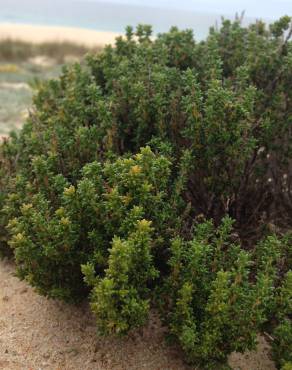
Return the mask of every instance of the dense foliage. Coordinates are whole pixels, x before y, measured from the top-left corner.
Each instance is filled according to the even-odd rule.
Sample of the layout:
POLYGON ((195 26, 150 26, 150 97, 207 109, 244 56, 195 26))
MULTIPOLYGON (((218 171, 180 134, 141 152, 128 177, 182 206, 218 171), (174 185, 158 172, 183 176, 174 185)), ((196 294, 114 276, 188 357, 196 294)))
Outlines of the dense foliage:
MULTIPOLYGON (((135 229, 137 222, 146 218, 152 220, 156 226, 156 248, 162 243, 162 239, 167 233, 162 227, 173 214, 166 201, 170 170, 170 163, 164 156, 157 156, 147 147, 133 157, 127 158, 120 158, 112 162, 105 162, 103 166, 98 162, 93 162, 84 166, 81 179, 75 185, 69 185, 68 181, 60 174, 55 176, 51 173, 48 180, 44 180, 44 173, 39 169, 46 166, 43 158, 34 158, 35 178, 43 191, 33 192, 33 185, 28 182, 24 191, 30 202, 21 204, 18 217, 11 218, 8 227, 12 236, 9 243, 14 250, 20 276, 28 279, 40 292, 53 298, 62 298, 66 300, 80 300, 87 292, 81 273, 81 264, 90 263, 97 272, 102 275, 111 259, 109 249, 113 237, 128 237, 135 229)), ((6 212, 13 212, 15 195, 7 201, 6 212)), ((113 246, 118 243, 114 239, 113 246)))
POLYGON ((282 286, 278 289, 278 293, 275 302, 277 308, 273 310, 276 311, 276 320, 277 324, 273 332, 274 339, 273 346, 273 354, 278 366, 279 365, 284 367, 289 365, 292 366, 292 353, 291 349, 292 337, 292 323, 291 319, 292 305, 292 274, 291 269, 284 277, 282 286))
POLYGON ((43 83, 34 99, 34 108, 20 133, 3 142, 0 148, 0 249, 2 254, 14 253, 18 274, 46 296, 75 302, 88 297, 101 334, 123 334, 146 323, 150 307, 159 307, 162 319, 168 327, 170 336, 181 345, 189 361, 213 370, 225 363, 230 352, 255 348, 257 334, 262 330, 269 331, 274 339, 273 353, 278 366, 290 367, 291 358, 291 270, 292 248, 290 229, 292 221, 292 52, 290 18, 284 17, 268 27, 260 21, 244 28, 239 21, 224 20, 220 29, 211 29, 207 40, 196 43, 191 30, 181 31, 174 27, 169 32, 152 39, 150 26, 138 26, 136 31, 128 27, 124 38, 118 38, 115 47, 109 46, 100 54, 89 55, 85 67, 78 64, 64 69, 60 78, 43 83))
POLYGON ((193 240, 186 242, 180 239, 176 239, 172 242, 171 249, 172 254, 170 259, 171 273, 166 283, 166 296, 171 298, 170 307, 166 307, 166 318, 169 314, 170 328, 170 333, 176 336, 191 360, 205 364, 214 369, 219 362, 226 361, 227 354, 233 351, 241 351, 252 346, 255 341, 258 328, 261 323, 265 321, 265 313, 272 297, 272 290, 275 276, 274 265, 277 254, 278 239, 269 239, 265 241, 265 248, 261 248, 262 252, 255 267, 252 261, 252 255, 241 249, 239 245, 230 241, 231 225, 230 219, 226 218, 216 231, 211 223, 200 224, 195 230, 193 240))

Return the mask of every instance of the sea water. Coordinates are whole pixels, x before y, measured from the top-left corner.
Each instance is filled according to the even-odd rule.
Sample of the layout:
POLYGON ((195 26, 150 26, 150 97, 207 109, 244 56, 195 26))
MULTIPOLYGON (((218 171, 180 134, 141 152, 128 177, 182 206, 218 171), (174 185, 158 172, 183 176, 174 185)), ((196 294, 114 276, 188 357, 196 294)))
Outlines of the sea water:
MULTIPOLYGON (((0 22, 7 22, 80 27, 104 31, 123 32, 126 25, 135 25, 142 23, 152 25, 155 33, 166 32, 173 24, 183 29, 188 28, 193 29, 197 40, 205 37, 210 27, 220 23, 221 15, 234 16, 236 11, 240 12, 244 10, 244 5, 250 3, 251 0, 240 0, 236 1, 222 0, 150 0, 146 1, 138 0, 113 0, 107 1, 103 0, 0 0, 0 22)), ((282 1, 282 8, 289 10, 290 3, 285 0, 270 0, 270 4, 276 1, 277 5, 277 12, 282 11, 279 7, 282 1)), ((256 9, 252 6, 244 21, 248 22, 255 19, 257 15, 256 9)), ((263 17, 269 15, 264 13, 263 17)))

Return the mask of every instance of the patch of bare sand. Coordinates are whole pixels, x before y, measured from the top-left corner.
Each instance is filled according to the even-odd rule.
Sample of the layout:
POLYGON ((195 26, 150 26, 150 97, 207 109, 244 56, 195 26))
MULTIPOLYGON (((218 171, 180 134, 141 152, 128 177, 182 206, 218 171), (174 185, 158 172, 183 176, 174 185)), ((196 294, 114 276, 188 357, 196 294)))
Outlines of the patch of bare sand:
MULTIPOLYGON (((25 282, 20 281, 14 276, 15 270, 14 265, 7 261, 0 261, 0 369, 7 370, 36 370, 40 369, 61 370, 184 370, 190 369, 183 361, 180 351, 176 348, 167 346, 164 341, 164 331, 157 317, 153 315, 147 327, 142 330, 137 330, 128 337, 123 339, 97 337, 95 323, 87 305, 76 307, 49 300, 36 294, 25 282)), ((258 351, 243 355, 233 354, 230 363, 235 370, 276 370, 268 356, 268 349, 266 343, 261 341, 258 351)))
POLYGON ((43 55, 38 55, 40 56, 36 56, 29 59, 28 62, 34 65, 44 68, 49 68, 54 66, 55 64, 56 66, 56 60, 47 56, 43 55))
POLYGON ((248 351, 244 354, 236 353, 232 353, 229 359, 229 365, 235 370, 277 370, 271 358, 270 353, 270 347, 265 338, 260 336, 258 339, 258 346, 257 351, 248 351))
POLYGON ((6 39, 19 40, 36 43, 49 42, 62 42, 66 41, 91 46, 103 46, 106 44, 110 44, 114 43, 115 39, 119 34, 114 32, 104 31, 100 31, 78 28, 72 27, 52 26, 6 23, 0 23, 0 40, 6 39))
POLYGON ((30 86, 27 83, 23 82, 0 82, 0 89, 6 89, 19 90, 23 89, 27 90, 31 90, 30 86))

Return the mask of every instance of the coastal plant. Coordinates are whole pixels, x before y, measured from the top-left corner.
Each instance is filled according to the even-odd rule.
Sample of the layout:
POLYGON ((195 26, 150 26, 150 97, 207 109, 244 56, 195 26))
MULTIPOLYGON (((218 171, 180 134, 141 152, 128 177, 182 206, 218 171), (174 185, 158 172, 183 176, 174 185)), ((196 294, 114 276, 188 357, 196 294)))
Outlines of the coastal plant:
POLYGON ((217 224, 226 213, 236 220, 236 227, 242 238, 249 240, 259 237, 268 223, 286 227, 291 223, 291 197, 289 191, 291 183, 291 78, 291 43, 287 29, 290 18, 284 17, 269 28, 259 22, 243 28, 239 20, 232 22, 225 20, 219 30, 212 29, 208 38, 203 42, 195 42, 192 32, 172 28, 169 33, 159 35, 154 40, 150 37, 151 29, 146 26, 139 26, 136 32, 128 26, 126 37, 117 39, 115 47, 109 46, 101 53, 88 55, 87 66, 75 65, 64 70, 60 78, 43 83, 34 99, 34 108, 19 136, 17 166, 23 175, 32 178, 32 157, 39 156, 50 162, 50 171, 55 175, 61 174, 74 186, 78 180, 83 166, 95 160, 103 162, 108 156, 135 153, 142 147, 157 140, 168 144, 174 157, 178 175, 183 161, 188 153, 190 165, 185 173, 185 188, 182 194, 183 200, 190 204, 190 219, 202 214, 207 218, 213 218, 217 224))
POLYGON ((179 237, 173 240, 170 247, 171 255, 169 260, 170 272, 165 284, 163 291, 166 296, 162 301, 163 316, 168 325, 170 334, 182 347, 191 363, 199 364, 204 368, 213 369, 218 368, 226 363, 228 355, 233 351, 242 352, 248 349, 254 349, 256 344, 256 338, 261 326, 267 319, 267 315, 270 303, 274 295, 274 284, 276 273, 276 264, 280 256, 279 242, 277 238, 271 237, 262 242, 261 252, 255 265, 253 254, 243 250, 238 242, 232 242, 232 219, 224 218, 221 225, 216 229, 211 221, 205 222, 198 225, 194 232, 193 238, 188 242, 179 237))
POLYGON ((292 323, 291 319, 292 305, 292 269, 283 277, 282 285, 278 289, 278 290, 275 302, 276 307, 275 312, 276 312, 275 316, 277 324, 272 332, 273 337, 274 339, 272 348, 273 352, 273 357, 275 361, 279 368, 285 368, 292 364, 292 323))
MULTIPOLYGON (((9 237, 6 227, 10 219, 10 215, 4 212, 4 207, 6 203, 8 197, 11 197, 10 190, 11 192, 11 179, 15 174, 15 169, 18 155, 16 141, 17 143, 17 139, 15 135, 11 135, 10 140, 4 139, 0 146, 0 257, 11 256, 11 249, 7 246, 7 241, 9 237)), ((14 209, 15 211, 18 205, 18 203, 14 209)))
MULTIPOLYGON (((114 237, 127 238, 138 221, 148 218, 152 221, 155 228, 155 244, 157 259, 165 239, 175 225, 175 214, 167 203, 168 189, 172 163, 162 155, 155 155, 148 146, 132 157, 127 157, 105 162, 103 166, 98 162, 88 163, 82 170, 82 175, 76 186, 72 185, 60 174, 55 176, 51 174, 48 181, 43 177, 44 163, 41 158, 35 159, 35 182, 38 182, 39 190, 36 194, 32 191, 34 187, 30 182, 24 184, 25 201, 20 207, 20 214, 10 220, 8 227, 10 234, 10 245, 14 252, 19 276, 25 279, 44 295, 69 301, 78 301, 88 294, 88 289, 83 280, 81 265, 87 263, 102 277, 111 255, 111 244, 114 237)), ((6 211, 15 204, 9 199, 6 211)), ((18 192, 9 197, 14 199, 22 195, 18 192)), ((113 242, 114 247, 119 242, 113 242)))
POLYGON ((212 28, 205 40, 197 43, 191 30, 180 31, 175 27, 153 39, 150 26, 127 27, 125 36, 117 38, 115 46, 108 46, 100 53, 87 56, 86 63, 65 67, 59 78, 39 84, 33 107, 21 131, 13 134, 0 145, 0 248, 2 254, 13 253, 19 277, 27 281, 45 296, 72 302, 88 299, 101 334, 124 334, 146 323, 151 309, 157 306, 171 338, 181 346, 189 362, 211 369, 225 366, 229 353, 255 348, 257 335, 266 329, 274 340, 273 352, 277 366, 289 366, 291 329, 290 285, 291 275, 292 163, 291 130, 292 104, 291 97, 292 70, 291 17, 284 17, 268 26, 259 21, 244 27, 238 18, 233 22, 224 19, 220 28, 212 28))
POLYGON ((227 213, 236 220, 236 225, 245 239, 257 236, 268 222, 290 225, 291 201, 289 193, 291 178, 291 88, 291 32, 287 31, 290 17, 284 17, 268 28, 261 21, 244 28, 238 19, 234 22, 225 19, 220 30, 212 29, 208 38, 204 42, 196 43, 190 30, 182 32, 173 27, 169 33, 159 35, 153 42, 145 31, 145 37, 139 39, 138 44, 134 38, 135 34, 132 29, 128 29, 127 38, 118 40, 116 48, 108 47, 103 54, 89 57, 88 62, 95 79, 112 102, 110 110, 112 119, 111 140, 117 145, 116 151, 136 150, 154 137, 170 142, 178 162, 184 150, 188 150, 192 158, 187 179, 187 186, 183 195, 185 200, 191 201, 192 215, 203 214, 218 221, 227 213), (116 67, 110 68, 113 63, 116 67))
POLYGON ((103 277, 96 277, 95 272, 94 265, 90 264, 84 265, 82 269, 87 283, 93 287, 90 298, 91 308, 97 319, 97 325, 101 334, 123 334, 127 333, 132 329, 145 324, 148 317, 150 306, 150 292, 149 285, 151 281, 158 277, 158 271, 154 266, 153 255, 150 250, 153 247, 151 222, 144 219, 137 222, 129 236, 125 240, 115 236, 112 242, 112 246, 109 253, 108 266, 105 270, 103 277))

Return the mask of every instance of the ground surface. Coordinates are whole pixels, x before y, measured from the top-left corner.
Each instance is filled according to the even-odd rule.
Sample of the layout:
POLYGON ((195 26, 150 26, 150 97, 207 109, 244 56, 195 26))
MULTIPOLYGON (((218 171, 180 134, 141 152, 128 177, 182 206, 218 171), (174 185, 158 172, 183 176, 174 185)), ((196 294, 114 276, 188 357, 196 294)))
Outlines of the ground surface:
POLYGON ((113 43, 119 34, 115 32, 105 31, 98 31, 73 27, 48 26, 11 23, 0 23, 0 39, 14 39, 27 41, 36 43, 49 42, 54 42, 67 41, 90 46, 103 45, 113 43))
MULTIPOLYGON (((75 307, 52 301, 38 295, 24 282, 20 281, 14 276, 15 268, 13 264, 6 260, 0 262, 0 369, 7 370, 38 370, 42 369, 59 370, 183 370, 191 369, 184 362, 178 349, 167 346, 163 339, 163 329, 154 315, 145 329, 132 333, 127 339, 97 338, 94 319, 90 313, 87 306, 75 307)), ((269 357, 269 349, 264 340, 260 339, 258 351, 243 355, 233 354, 229 362, 234 370, 276 370, 269 357)))

